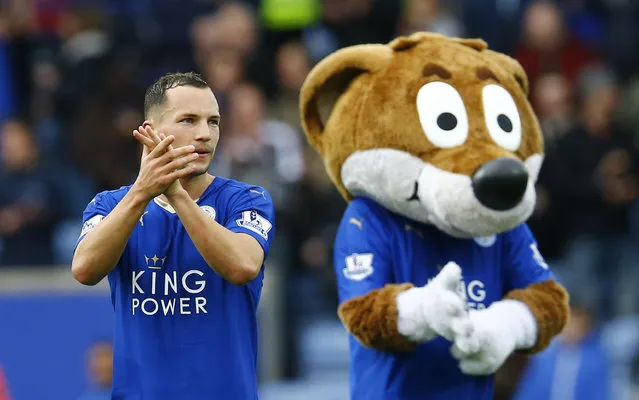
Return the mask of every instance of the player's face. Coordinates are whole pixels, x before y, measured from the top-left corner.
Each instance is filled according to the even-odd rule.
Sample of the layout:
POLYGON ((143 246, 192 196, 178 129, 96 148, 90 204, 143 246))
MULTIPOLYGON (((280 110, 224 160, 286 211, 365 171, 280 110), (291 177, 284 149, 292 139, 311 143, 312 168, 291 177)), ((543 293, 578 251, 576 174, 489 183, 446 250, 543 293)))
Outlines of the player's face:
POLYGON ((154 129, 166 135, 172 135, 176 138, 172 146, 175 148, 187 145, 193 145, 201 157, 191 163, 195 166, 194 176, 206 173, 211 163, 219 138, 219 132, 220 116, 218 103, 212 91, 207 88, 199 88, 184 86, 171 89, 166 93, 166 103, 158 122, 154 123, 154 129))

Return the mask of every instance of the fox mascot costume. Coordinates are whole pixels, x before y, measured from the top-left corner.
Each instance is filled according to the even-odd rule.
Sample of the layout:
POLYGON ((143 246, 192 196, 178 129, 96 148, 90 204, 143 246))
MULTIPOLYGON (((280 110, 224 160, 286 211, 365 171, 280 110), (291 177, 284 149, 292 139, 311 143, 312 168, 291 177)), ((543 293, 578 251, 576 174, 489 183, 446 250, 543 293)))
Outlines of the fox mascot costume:
POLYGON ((306 138, 323 158, 328 174, 348 204, 335 241, 334 267, 338 278, 339 316, 350 337, 350 393, 353 400, 424 400, 493 399, 494 373, 513 352, 535 353, 545 349, 566 324, 568 313, 568 293, 557 281, 539 251, 526 222, 536 203, 535 184, 543 159, 543 141, 539 126, 528 99, 528 80, 522 67, 508 56, 489 50, 483 40, 450 38, 432 33, 420 33, 398 38, 387 44, 366 44, 341 49, 319 62, 307 77, 300 95, 300 111, 306 138))

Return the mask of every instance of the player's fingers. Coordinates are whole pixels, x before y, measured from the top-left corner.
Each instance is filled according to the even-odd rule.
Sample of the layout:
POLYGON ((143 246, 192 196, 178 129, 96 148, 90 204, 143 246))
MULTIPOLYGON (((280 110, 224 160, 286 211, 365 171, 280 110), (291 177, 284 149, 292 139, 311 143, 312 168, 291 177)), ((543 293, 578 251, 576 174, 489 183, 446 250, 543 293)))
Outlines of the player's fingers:
MULTIPOLYGON (((156 134, 156 137, 159 137, 160 140, 163 140, 166 136, 162 133, 156 134)), ((173 150, 173 146, 171 144, 168 148, 168 150, 173 150)))
POLYGON ((185 168, 178 169, 172 172, 166 176, 167 183, 168 182, 172 182, 177 179, 180 179, 189 175, 193 172, 193 168, 190 164, 184 167, 185 168))
POLYGON ((156 158, 163 154, 174 140, 174 136, 169 136, 164 139, 153 149, 149 155, 150 158, 156 158))
POLYGON ((148 147, 152 149, 156 144, 153 140, 148 137, 144 135, 138 130, 134 130, 133 132, 133 136, 141 143, 146 147, 148 147))
MULTIPOLYGON (((165 137, 163 134, 158 134, 154 129, 149 121, 145 121, 141 127, 144 131, 147 136, 153 140, 156 145, 160 143, 165 137)), ((172 146, 169 146, 168 149, 172 149, 172 146)))
POLYGON ((152 137, 154 141, 159 142, 165 138, 165 135, 161 134, 158 134, 150 125, 148 126, 147 127, 147 132, 148 130, 150 136, 152 137))
POLYGON ((166 160, 167 163, 177 158, 182 157, 189 154, 196 154, 194 145, 189 145, 171 149, 170 149, 161 157, 166 160))
POLYGON ((188 154, 174 159, 163 167, 162 170, 170 172, 184 167, 191 162, 196 160, 200 156, 196 153, 192 154, 188 154))
POLYGON ((150 125, 145 124, 141 127, 140 128, 141 133, 142 132, 153 141, 156 145, 160 143, 163 138, 161 138, 158 136, 150 125))

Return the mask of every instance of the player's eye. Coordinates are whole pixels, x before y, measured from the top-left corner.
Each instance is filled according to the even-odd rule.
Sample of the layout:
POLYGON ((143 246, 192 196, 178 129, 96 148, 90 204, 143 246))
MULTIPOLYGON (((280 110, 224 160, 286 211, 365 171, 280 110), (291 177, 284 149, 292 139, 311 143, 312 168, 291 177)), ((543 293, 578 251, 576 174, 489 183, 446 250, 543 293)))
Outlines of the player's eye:
POLYGON ((421 87, 417 95, 417 109, 422 127, 429 141, 434 145, 441 148, 450 148, 458 146, 464 143, 468 136, 469 129, 467 112, 462 99, 458 91, 452 86, 444 82, 437 81, 428 83, 421 87))
POLYGON ((507 90, 498 85, 491 84, 483 87, 483 95, 484 113, 488 130, 492 138, 497 144, 505 149, 512 151, 516 151, 520 146, 522 135, 521 121, 517 106, 513 98, 507 90))
POLYGON ((219 124, 219 120, 213 119, 214 120, 209 120, 209 124, 214 126, 218 126, 219 124))
POLYGON ((179 122, 190 124, 192 124, 194 120, 192 119, 194 118, 184 118, 179 122))

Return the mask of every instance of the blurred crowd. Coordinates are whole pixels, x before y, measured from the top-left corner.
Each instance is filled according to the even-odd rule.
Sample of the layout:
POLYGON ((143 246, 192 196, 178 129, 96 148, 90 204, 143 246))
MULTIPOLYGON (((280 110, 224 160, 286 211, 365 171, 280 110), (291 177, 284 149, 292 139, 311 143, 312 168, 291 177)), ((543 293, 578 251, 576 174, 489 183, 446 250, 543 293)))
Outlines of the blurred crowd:
MULTIPOLYGON (((562 351, 585 345, 594 357, 607 357, 610 352, 591 350, 606 341, 601 332, 638 312, 634 287, 637 282, 639 223, 637 208, 639 161, 639 54, 634 47, 639 39, 639 2, 628 0, 402 0, 245 0, 3 0, 0 11, 0 267, 68 266, 80 228, 82 211, 96 192, 131 184, 136 176, 140 149, 131 133, 143 119, 143 96, 146 86, 165 72, 194 70, 202 73, 212 87, 222 108, 222 132, 211 173, 265 186, 275 201, 278 232, 271 258, 285 279, 288 332, 294 340, 296 328, 319 315, 335 315, 336 301, 331 245, 345 205, 326 175, 322 160, 309 148, 300 128, 297 93, 308 72, 317 61, 338 48, 361 43, 390 41, 394 36, 427 30, 452 36, 484 38, 493 49, 515 56, 530 76, 530 97, 546 137, 546 160, 539 179, 537 209, 530 221, 541 250, 573 295, 576 316, 573 332, 541 361, 554 365, 567 357, 562 351)), ((579 367, 572 378, 583 389, 598 383, 606 373, 579 367)), ((525 375, 552 385, 553 376, 529 363, 525 375)), ((637 377, 633 352, 620 351, 625 357, 626 372, 637 377)), ((296 376, 297 355, 293 345, 287 363, 289 376, 296 376)), ((520 398, 564 398, 560 389, 552 396, 520 398)), ((522 371, 517 359, 510 371, 522 371)))

